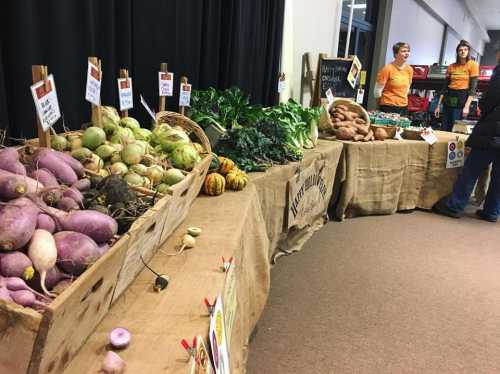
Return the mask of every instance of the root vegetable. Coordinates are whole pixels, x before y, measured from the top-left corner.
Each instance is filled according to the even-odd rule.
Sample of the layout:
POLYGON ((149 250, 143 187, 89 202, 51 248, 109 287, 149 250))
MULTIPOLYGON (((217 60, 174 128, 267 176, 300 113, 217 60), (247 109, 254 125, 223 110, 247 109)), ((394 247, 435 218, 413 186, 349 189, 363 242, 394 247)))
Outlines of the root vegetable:
POLYGON ((364 139, 365 135, 361 134, 357 134, 353 137, 353 141, 362 141, 360 140, 364 139))
POLYGON ((91 183, 90 179, 87 178, 83 178, 74 183, 71 187, 81 192, 83 192, 89 190, 91 187, 91 183))
POLYGON ((56 207, 61 210, 65 212, 68 212, 80 209, 80 205, 73 199, 69 197, 62 197, 57 203, 56 207))
POLYGON ((60 186, 55 177, 49 170, 45 169, 35 169, 31 171, 30 170, 29 176, 33 179, 37 181, 42 183, 45 188, 57 187, 61 187, 60 186))
POLYGON ((194 247, 196 243, 196 241, 194 237, 188 234, 185 234, 182 239, 182 243, 180 248, 179 248, 178 252, 174 253, 167 253, 167 254, 172 256, 182 254, 182 253, 186 248, 189 249, 194 247))
POLYGON ((33 156, 33 162, 35 167, 40 168, 45 168, 49 170, 56 178, 58 180, 65 184, 70 185, 74 184, 78 179, 77 175, 71 166, 64 161, 61 156, 56 154, 56 152, 49 149, 44 148, 40 148, 36 150, 33 156))
POLYGON ((368 141, 372 140, 372 139, 374 135, 373 131, 370 129, 368 133, 362 140, 363 141, 368 141))
POLYGON ((0 151, 0 169, 1 169, 20 175, 26 175, 26 169, 23 164, 19 160, 19 153, 15 148, 9 147, 0 151))
POLYGON ((110 248, 110 246, 106 243, 98 245, 98 249, 99 257, 102 257, 110 248))
POLYGON ((35 295, 44 300, 50 301, 50 298, 36 291, 27 285, 25 281, 22 279, 18 277, 0 277, 0 287, 5 287, 10 291, 15 291, 26 290, 31 292, 35 295))
POLYGON ((50 233, 54 233, 56 230, 56 224, 52 217, 47 214, 41 213, 39 213, 37 219, 37 224, 36 228, 43 229, 50 232, 50 233))
POLYGON ((47 304, 43 302, 37 300, 35 295, 31 292, 28 290, 20 290, 16 291, 10 291, 9 293, 13 301, 19 305, 26 307, 33 307, 44 308, 48 305, 47 304))
POLYGON ((36 193, 41 191, 45 186, 41 183, 27 176, 23 176, 12 173, 11 172, 0 169, 0 180, 3 178, 7 178, 7 177, 15 181, 20 184, 23 183, 27 186, 27 192, 30 193, 36 193))
MULTIPOLYGON (((70 279, 74 278, 70 275, 62 272, 56 265, 47 271, 45 282, 46 288, 50 290, 63 280, 70 279)), ((29 281, 29 285, 38 290, 41 290, 40 283, 40 274, 37 272, 32 280, 29 281)))
POLYGON ((349 109, 348 107, 342 104, 338 104, 336 107, 336 109, 344 111, 348 111, 349 109))
POLYGON ((19 197, 26 193, 28 189, 27 183, 20 178, 3 175, 0 175, 0 199, 8 201, 19 197))
POLYGON ((58 282, 56 286, 53 287, 52 291, 57 294, 59 295, 63 292, 68 288, 70 287, 73 281, 70 279, 64 279, 59 282, 58 282))
POLYGON ((344 121, 346 118, 344 114, 339 112, 336 112, 334 115, 334 117, 342 121, 344 121))
POLYGON ((382 141, 388 138, 388 135, 385 129, 381 128, 376 128, 374 132, 374 136, 376 140, 380 140, 382 141))
POLYGON ((84 272, 86 268, 94 263, 100 256, 99 249, 94 240, 87 236, 78 232, 68 231, 62 231, 55 234, 54 237, 57 249, 57 260, 58 266, 66 272, 73 275, 79 275, 84 272))
POLYGON ((10 294, 9 290, 5 287, 0 287, 0 300, 8 301, 12 302, 13 301, 10 295, 10 294))
POLYGON ((16 199, 6 204, 0 206, 0 249, 9 251, 21 248, 27 244, 31 238, 36 228, 39 209, 32 201, 24 197, 16 199))
POLYGON ((108 351, 103 362, 101 370, 104 374, 124 374, 126 366, 125 362, 119 355, 112 351, 108 351))
POLYGON ((33 234, 28 249, 28 254, 35 268, 40 274, 41 288, 47 296, 55 296, 47 290, 45 283, 46 275, 48 270, 55 266, 57 258, 57 249, 55 240, 51 233, 45 230, 37 229, 33 234))
POLYGON ((131 335, 130 333, 127 329, 119 327, 112 330, 109 335, 109 342, 113 348, 118 349, 122 349, 126 348, 129 344, 131 340, 131 335))
POLYGON ((70 187, 71 188, 69 188, 63 192, 63 197, 68 197, 74 200, 78 205, 83 206, 83 200, 84 198, 82 194, 78 189, 70 187))
POLYGON ((367 135, 369 130, 369 127, 367 126, 358 124, 353 121, 352 123, 351 121, 351 125, 354 129, 355 127, 356 132, 363 135, 367 135))
POLYGON ((356 133, 352 128, 348 127, 340 127, 339 129, 335 130, 335 132, 337 139, 342 140, 351 140, 356 134, 356 133))
POLYGON ((33 264, 29 257, 23 253, 19 251, 14 251, 7 253, 1 254, 0 261, 0 272, 2 276, 7 277, 18 277, 27 280, 31 279, 34 275, 34 271, 33 264))
POLYGON ((364 125, 366 124, 366 121, 362 118, 357 118, 356 117, 355 122, 359 124, 364 125))
POLYGON ((352 121, 341 121, 334 124, 334 128, 349 127, 351 127, 353 123, 352 121))

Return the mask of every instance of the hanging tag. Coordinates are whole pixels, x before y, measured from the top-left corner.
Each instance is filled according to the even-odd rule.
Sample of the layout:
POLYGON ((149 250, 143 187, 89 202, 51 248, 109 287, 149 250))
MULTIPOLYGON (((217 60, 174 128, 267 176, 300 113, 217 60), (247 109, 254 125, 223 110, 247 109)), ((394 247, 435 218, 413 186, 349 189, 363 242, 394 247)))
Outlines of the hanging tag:
POLYGON ((87 80, 86 89, 85 99, 91 103, 95 105, 100 105, 101 80, 98 68, 90 62, 88 62, 87 80))
POLYGON ((156 119, 155 114, 153 110, 149 107, 142 95, 140 95, 140 101, 143 106, 146 110, 153 120, 154 122, 156 119))
POLYGON ((394 138, 394 139, 399 140, 403 140, 402 135, 403 131, 402 128, 398 127, 397 126, 396 132, 394 138))
POLYGON ((278 93, 283 93, 286 88, 286 78, 284 73, 280 75, 278 83, 278 93))
POLYGON ((332 91, 330 87, 326 92, 326 96, 328 101, 328 104, 332 104, 334 100, 334 96, 332 91))
POLYGON ((445 168, 455 168, 464 166, 465 156, 465 145, 463 141, 458 139, 459 140, 453 140, 448 142, 447 164, 445 168))
POLYGON ((61 117, 54 78, 52 74, 50 74, 45 81, 40 81, 34 84, 30 87, 36 108, 37 114, 43 129, 46 131, 61 117))
POLYGON ((187 107, 190 106, 191 88, 191 84, 183 83, 181 83, 180 89, 179 102, 179 106, 183 107, 187 107))
POLYGON ((168 96, 173 96, 173 90, 174 74, 170 72, 167 73, 163 72, 159 72, 159 96, 163 97, 168 96))
POLYGON ((438 140, 434 132, 431 127, 430 127, 423 129, 420 135, 425 141, 431 145, 432 145, 438 141, 438 140))
POLYGON ((361 88, 357 90, 356 102, 359 104, 361 104, 363 103, 365 90, 362 88, 361 88))
POLYGON ((216 302, 215 300, 213 304, 211 304, 206 297, 205 299, 204 297, 204 302, 207 308, 209 315, 210 316, 214 315, 213 314, 216 302))
POLYGON ((226 261, 224 257, 222 257, 222 266, 221 268, 222 272, 228 272, 232 264, 233 258, 234 257, 230 257, 229 260, 226 261))
POLYGON ((118 78, 119 101, 120 107, 120 111, 124 111, 133 108, 133 97, 132 82, 132 78, 118 78))

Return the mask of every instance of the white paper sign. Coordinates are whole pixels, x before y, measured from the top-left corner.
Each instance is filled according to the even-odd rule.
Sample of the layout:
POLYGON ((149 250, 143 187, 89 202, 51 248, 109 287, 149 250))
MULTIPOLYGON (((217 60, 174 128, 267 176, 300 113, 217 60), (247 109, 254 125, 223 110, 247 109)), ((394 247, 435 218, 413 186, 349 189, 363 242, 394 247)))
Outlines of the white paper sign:
POLYGON ((141 103, 148 113, 152 118, 155 122, 156 119, 154 111, 151 109, 141 94, 140 97, 140 101, 141 103))
POLYGON ((118 81, 119 98, 120 110, 121 111, 127 110, 133 108, 133 99, 132 78, 119 78, 118 81))
POLYGON ((397 127, 396 132, 394 138, 394 139, 399 140, 403 140, 402 136, 403 132, 403 129, 399 127, 397 127))
POLYGON ((61 117, 54 78, 51 73, 47 78, 47 85, 44 80, 31 85, 31 90, 35 105, 38 117, 45 132, 61 117))
POLYGON ((334 96, 332 91, 330 87, 326 92, 326 96, 329 104, 333 103, 334 99, 334 96))
POLYGON ((420 135, 425 141, 431 145, 432 145, 438 141, 438 140, 432 128, 428 127, 428 128, 423 129, 420 135))
POLYGON ((283 93, 286 88, 286 80, 284 75, 281 75, 278 82, 278 93, 283 93))
POLYGON ((216 301, 213 313, 210 320, 209 337, 215 370, 216 374, 230 374, 230 370, 229 351, 226 336, 224 313, 222 299, 220 295, 219 295, 216 301))
POLYGON ((100 74, 98 68, 94 65, 92 63, 88 62, 87 82, 86 89, 85 99, 95 105, 100 105, 101 80, 100 74))
POLYGON ((159 72, 159 96, 173 96, 173 90, 174 74, 172 73, 159 72))
POLYGON ((180 89, 179 102, 179 106, 183 107, 190 106, 191 88, 191 84, 187 84, 181 83, 180 89))
POLYGON ((449 141, 448 144, 447 163, 446 168, 455 168, 464 166, 465 154, 465 143, 461 140, 456 141, 449 141))
POLYGON ((357 90, 356 102, 359 104, 361 104, 363 103, 365 90, 361 88, 357 90))

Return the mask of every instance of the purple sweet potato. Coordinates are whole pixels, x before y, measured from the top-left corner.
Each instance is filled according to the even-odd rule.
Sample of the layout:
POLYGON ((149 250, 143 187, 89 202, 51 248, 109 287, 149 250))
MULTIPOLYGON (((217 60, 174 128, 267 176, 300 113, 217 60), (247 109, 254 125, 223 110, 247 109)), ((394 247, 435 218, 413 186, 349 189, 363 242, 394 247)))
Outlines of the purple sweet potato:
POLYGON ((13 252, 4 253, 0 254, 0 274, 5 277, 18 277, 27 280, 33 278, 35 270, 34 270, 32 262, 28 256, 22 252, 18 251, 11 251, 13 252))
POLYGON ((34 169, 29 172, 29 176, 33 179, 38 181, 42 183, 46 188, 53 187, 60 187, 60 186, 55 177, 49 170, 45 169, 34 169))
POLYGON ((79 204, 73 199, 69 197, 63 197, 58 201, 56 205, 57 209, 59 209, 66 212, 69 212, 73 210, 79 210, 80 208, 79 204))
POLYGON ((73 275, 79 275, 84 272, 87 267, 91 265, 100 257, 99 248, 93 239, 87 236, 78 232, 70 231, 61 231, 54 235, 58 254, 57 265, 66 272, 73 275))
POLYGON ((21 180, 21 178, 13 177, 5 175, 0 175, 0 200, 8 201, 19 197, 26 193, 28 189, 28 187, 25 181, 21 180))
POLYGON ((63 197, 68 197, 74 200, 78 205, 83 206, 83 201, 84 197, 80 191, 77 189, 72 187, 67 189, 63 192, 63 197))
POLYGON ((71 185, 75 183, 78 179, 78 177, 74 170, 63 160, 57 155, 55 151, 45 148, 40 148, 35 151, 32 159, 34 167, 41 168, 46 168, 55 176, 57 180, 67 185, 71 185))
POLYGON ((41 183, 27 176, 18 175, 8 171, 0 169, 0 180, 7 178, 14 181, 19 184, 25 184, 27 188, 27 193, 37 193, 41 191, 45 186, 41 183))
POLYGON ((83 178, 74 183, 71 187, 72 188, 76 189, 82 192, 89 190, 91 187, 91 183, 90 179, 86 178, 83 178))
POLYGON ((85 174, 84 166, 77 160, 70 155, 65 153, 53 150, 53 151, 57 157, 69 165, 79 177, 83 177, 85 174))
POLYGON ((0 249, 8 251, 19 249, 26 245, 30 240, 36 228, 39 209, 30 199, 23 197, 13 200, 6 204, 0 206, 0 249))
POLYGON ((39 213, 37 219, 37 227, 35 228, 42 229, 43 229, 50 232, 50 233, 54 233, 56 230, 56 224, 53 218, 49 215, 44 213, 39 213))
POLYGON ((1 169, 20 175, 26 175, 26 169, 23 164, 19 160, 19 154, 15 148, 10 147, 0 150, 0 169, 1 169))

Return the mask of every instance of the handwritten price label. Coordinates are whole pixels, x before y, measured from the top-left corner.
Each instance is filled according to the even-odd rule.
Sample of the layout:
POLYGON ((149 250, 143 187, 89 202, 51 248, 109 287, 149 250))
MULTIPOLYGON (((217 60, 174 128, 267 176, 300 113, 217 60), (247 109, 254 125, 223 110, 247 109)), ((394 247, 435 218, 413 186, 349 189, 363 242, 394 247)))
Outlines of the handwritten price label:
POLYGON ((88 64, 87 81, 85 99, 95 105, 100 105, 101 80, 101 78, 99 70, 96 66, 89 62, 88 64))
POLYGON ((180 87, 179 104, 179 106, 183 107, 190 106, 191 88, 192 88, 191 84, 188 84, 182 83, 180 87))
POLYGON ((61 116, 57 95, 55 83, 53 75, 52 74, 47 77, 47 84, 43 81, 37 82, 30 87, 34 101, 38 117, 44 131, 49 130, 51 126, 53 126, 61 116))
POLYGON ((173 96, 173 90, 174 74, 172 73, 159 72, 159 96, 165 97, 166 96, 173 96))
POLYGON ((133 97, 132 82, 132 78, 119 78, 118 81, 119 101, 120 107, 120 111, 127 110, 133 108, 133 97))

